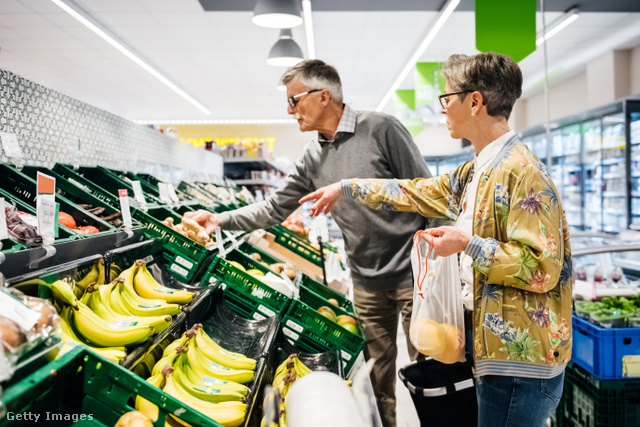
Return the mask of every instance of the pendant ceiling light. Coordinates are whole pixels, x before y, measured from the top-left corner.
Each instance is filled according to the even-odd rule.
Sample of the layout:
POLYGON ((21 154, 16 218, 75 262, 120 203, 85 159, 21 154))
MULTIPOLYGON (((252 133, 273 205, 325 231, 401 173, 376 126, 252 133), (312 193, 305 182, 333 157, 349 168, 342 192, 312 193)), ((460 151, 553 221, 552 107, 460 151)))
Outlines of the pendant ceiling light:
POLYGON ((302 51, 298 44, 292 39, 292 33, 291 29, 281 29, 279 39, 270 50, 267 61, 267 64, 275 66, 290 67, 296 64, 304 59, 302 51))
POLYGON ((291 28, 301 25, 303 22, 299 0, 258 0, 254 10, 254 15, 251 21, 256 25, 269 28, 291 28))

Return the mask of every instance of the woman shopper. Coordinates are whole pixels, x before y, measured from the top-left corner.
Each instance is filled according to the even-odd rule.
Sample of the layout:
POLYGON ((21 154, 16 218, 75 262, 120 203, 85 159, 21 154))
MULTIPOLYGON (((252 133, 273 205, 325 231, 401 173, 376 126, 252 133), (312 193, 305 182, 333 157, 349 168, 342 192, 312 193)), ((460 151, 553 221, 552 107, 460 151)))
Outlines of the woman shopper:
POLYGON ((480 427, 523 426, 541 427, 556 408, 562 393, 565 367, 571 356, 571 315, 572 269, 568 226, 557 191, 545 166, 509 128, 507 122, 515 102, 521 95, 522 75, 518 65, 508 57, 494 53, 481 53, 474 56, 452 55, 443 70, 446 81, 445 93, 439 97, 451 137, 469 139, 477 151, 475 158, 447 174, 432 178, 410 180, 350 179, 324 187, 302 198, 300 202, 315 200, 311 215, 330 210, 339 199, 351 199, 373 209, 418 212, 424 216, 444 218, 456 221, 456 225, 428 229, 432 244, 439 257, 460 253, 460 269, 463 283, 473 289, 473 352, 480 427))

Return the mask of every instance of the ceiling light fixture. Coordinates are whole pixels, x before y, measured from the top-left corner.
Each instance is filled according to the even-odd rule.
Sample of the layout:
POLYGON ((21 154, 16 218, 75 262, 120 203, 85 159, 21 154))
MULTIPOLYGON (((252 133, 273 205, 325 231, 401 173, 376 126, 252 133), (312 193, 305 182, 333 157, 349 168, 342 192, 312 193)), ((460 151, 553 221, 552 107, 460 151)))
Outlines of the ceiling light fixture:
POLYGON ((557 34, 579 18, 580 14, 579 9, 574 7, 570 9, 561 16, 556 20, 549 25, 544 33, 540 32, 536 41, 536 46, 540 46, 546 40, 548 40, 552 37, 557 34))
POLYGON ((251 20, 256 25, 269 28, 291 28, 301 25, 303 22, 301 15, 299 0, 258 0, 254 9, 254 15, 251 20))
POLYGON ((267 64, 275 66, 286 67, 291 67, 304 59, 302 51, 300 47, 292 38, 292 29, 281 29, 279 39, 270 50, 267 61, 267 64))
POLYGON ((126 56, 146 71, 172 90, 197 108, 205 114, 209 115, 211 111, 183 90, 144 60, 130 48, 118 40, 99 24, 85 11, 72 1, 68 0, 50 0, 55 4, 97 35, 126 56))
POLYGON ((297 121, 293 119, 149 119, 147 120, 134 120, 135 123, 143 125, 176 125, 199 124, 219 125, 240 124, 297 124, 297 121))
POLYGON ((396 90, 404 80, 408 74, 413 68, 426 49, 434 39, 451 15, 460 2, 460 0, 448 0, 439 13, 435 20, 435 22, 428 31, 422 41, 408 61, 398 76, 376 108, 375 111, 381 111, 390 100, 396 90))
POLYGON ((313 27, 311 2, 311 0, 302 0, 302 4, 306 35, 307 43, 307 53, 309 59, 316 59, 315 50, 314 30, 313 27))

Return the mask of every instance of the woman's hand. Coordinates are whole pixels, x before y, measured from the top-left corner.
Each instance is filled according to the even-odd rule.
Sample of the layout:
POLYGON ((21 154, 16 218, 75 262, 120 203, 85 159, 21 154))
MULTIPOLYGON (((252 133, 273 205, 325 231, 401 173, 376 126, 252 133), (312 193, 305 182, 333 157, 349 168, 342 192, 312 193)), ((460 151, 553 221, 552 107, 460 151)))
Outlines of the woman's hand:
POLYGON ((210 235, 215 231, 215 227, 220 224, 218 217, 212 213, 208 211, 202 209, 195 212, 188 212, 184 214, 184 217, 191 219, 197 222, 200 226, 204 228, 206 233, 210 235))
POLYGON ((444 257, 461 252, 465 250, 471 240, 472 236, 455 227, 449 226, 442 226, 440 227, 427 229, 426 231, 432 238, 432 245, 438 256, 442 256, 444 257))
POLYGON ((310 216, 315 217, 324 212, 325 214, 330 212, 333 207, 342 197, 341 186, 340 182, 339 182, 323 187, 305 196, 299 200, 300 205, 311 200, 316 200, 310 210, 310 216))

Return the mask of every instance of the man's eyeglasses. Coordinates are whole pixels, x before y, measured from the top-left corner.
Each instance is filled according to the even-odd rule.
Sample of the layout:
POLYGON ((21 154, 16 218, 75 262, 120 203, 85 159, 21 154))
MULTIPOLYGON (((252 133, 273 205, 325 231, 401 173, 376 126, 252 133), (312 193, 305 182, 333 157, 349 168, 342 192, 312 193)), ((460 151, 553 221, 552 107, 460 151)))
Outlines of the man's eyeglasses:
POLYGON ((468 90, 464 90, 466 91, 462 91, 451 93, 447 93, 439 95, 438 98, 443 109, 446 109, 447 102, 446 99, 447 98, 454 95, 458 95, 460 94, 473 92, 475 91, 468 90))
POLYGON ((294 109, 302 96, 316 92, 322 91, 324 89, 314 89, 295 95, 288 98, 287 99, 288 104, 294 109))

